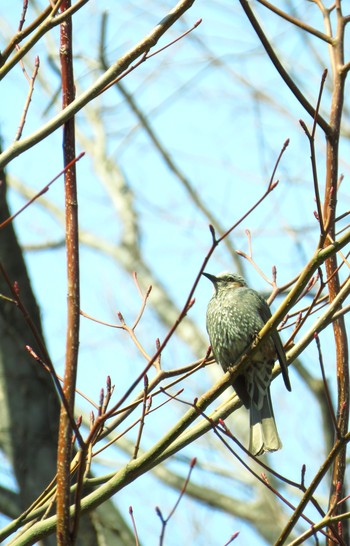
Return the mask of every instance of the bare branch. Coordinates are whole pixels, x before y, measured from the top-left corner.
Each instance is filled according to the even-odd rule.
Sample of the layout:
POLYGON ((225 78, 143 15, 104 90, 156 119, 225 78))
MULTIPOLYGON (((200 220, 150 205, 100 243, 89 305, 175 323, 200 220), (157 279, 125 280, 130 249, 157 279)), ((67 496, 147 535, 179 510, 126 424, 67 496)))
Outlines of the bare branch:
MULTIPOLYGON (((300 89, 295 83, 278 58, 265 34, 257 20, 247 0, 239 0, 249 20, 257 34, 268 55, 276 69, 286 84, 300 103, 311 116, 313 119, 315 116, 315 110, 300 89)), ((317 122, 324 131, 326 135, 330 133, 331 129, 328 124, 319 113, 317 116, 317 122)))
POLYGON ((282 18, 305 31, 332 45, 334 44, 334 39, 330 36, 321 32, 313 27, 312 27, 303 21, 292 16, 277 7, 266 0, 258 0, 258 2, 282 18))

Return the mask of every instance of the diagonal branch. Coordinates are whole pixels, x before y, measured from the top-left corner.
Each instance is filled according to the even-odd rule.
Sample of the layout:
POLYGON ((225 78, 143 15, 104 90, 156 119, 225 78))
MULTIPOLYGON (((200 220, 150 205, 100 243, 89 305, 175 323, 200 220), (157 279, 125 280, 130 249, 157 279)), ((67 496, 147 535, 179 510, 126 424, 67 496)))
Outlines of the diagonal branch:
POLYGON ((303 21, 297 18, 290 15, 277 7, 266 0, 258 0, 259 3, 282 18, 305 31, 328 43, 332 45, 336 42, 332 37, 312 27, 303 21))
MULTIPOLYGON (((247 0, 239 0, 251 24, 258 36, 265 50, 276 69, 286 84, 300 103, 313 119, 315 116, 315 109, 306 98, 297 85, 283 66, 272 47, 270 42, 266 36, 255 16, 247 0)), ((318 113, 317 118, 317 122, 326 134, 331 134, 331 128, 324 118, 318 113)))
POLYGON ((14 143, 5 150, 0 156, 0 168, 4 168, 10 161, 42 140, 59 128, 67 121, 101 93, 109 83, 122 74, 130 67, 132 63, 147 53, 150 49, 156 45, 159 40, 164 34, 181 16, 186 11, 192 6, 195 0, 180 0, 178 3, 142 40, 120 58, 95 82, 83 93, 48 122, 26 138, 14 143))

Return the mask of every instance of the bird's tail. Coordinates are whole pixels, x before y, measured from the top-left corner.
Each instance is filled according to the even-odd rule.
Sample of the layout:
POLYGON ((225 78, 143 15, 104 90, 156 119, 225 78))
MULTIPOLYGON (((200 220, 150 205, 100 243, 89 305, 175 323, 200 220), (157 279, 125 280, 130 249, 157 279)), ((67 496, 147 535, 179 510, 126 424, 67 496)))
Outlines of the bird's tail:
POLYGON ((261 409, 258 409, 252 401, 250 411, 250 437, 249 450, 253 455, 257 455, 259 456, 266 452, 278 450, 282 448, 282 443, 279 437, 274 416, 270 394, 269 389, 263 401, 261 409))

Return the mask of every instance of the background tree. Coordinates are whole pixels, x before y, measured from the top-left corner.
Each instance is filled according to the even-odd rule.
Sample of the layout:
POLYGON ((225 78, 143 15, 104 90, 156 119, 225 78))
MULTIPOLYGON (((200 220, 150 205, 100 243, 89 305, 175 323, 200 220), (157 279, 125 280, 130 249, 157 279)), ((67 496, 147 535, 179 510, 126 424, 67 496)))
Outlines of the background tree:
MULTIPOLYGON (((243 0, 238 5, 222 1, 206 7, 194 2, 126 4, 111 12, 109 2, 28 2, 21 12, 10 2, 2 26, 2 103, 9 106, 2 112, 3 151, 0 162, 11 188, 7 195, 13 213, 30 200, 30 206, 12 221, 1 225, 1 386, 1 447, 8 472, 3 474, 0 503, 11 523, 4 522, 1 541, 12 535, 12 544, 30 544, 42 538, 59 543, 172 543, 224 544, 239 531, 244 543, 300 544, 316 533, 330 544, 347 544, 345 467, 348 436, 348 362, 344 300, 349 293, 348 253, 348 109, 343 97, 349 64, 344 55, 345 33, 349 17, 340 1, 328 7, 319 2, 273 6, 264 0, 250 4, 243 0), (288 348, 293 390, 287 397, 279 379, 272 385, 275 410, 285 449, 266 459, 269 469, 249 457, 235 435, 246 445, 247 426, 246 413, 238 411, 239 401, 226 389, 232 378, 205 359, 208 342, 203 323, 211 288, 198 280, 204 268, 213 273, 224 269, 242 272, 253 287, 262 291, 277 310, 264 335, 282 321, 281 334, 288 348), (25 255, 32 286, 42 312, 43 328, 23 260, 21 247, 25 255), (62 177, 47 186, 64 167, 64 198, 62 177), (74 398, 74 382, 85 397, 74 398), (170 510, 181 496, 181 502, 174 513, 170 510), (79 231, 76 202, 76 189, 79 203, 79 231), (73 433, 75 453, 70 453, 73 433), (69 515, 70 502, 77 510, 69 515)), ((9 218, 3 172, 1 219, 9 218)))

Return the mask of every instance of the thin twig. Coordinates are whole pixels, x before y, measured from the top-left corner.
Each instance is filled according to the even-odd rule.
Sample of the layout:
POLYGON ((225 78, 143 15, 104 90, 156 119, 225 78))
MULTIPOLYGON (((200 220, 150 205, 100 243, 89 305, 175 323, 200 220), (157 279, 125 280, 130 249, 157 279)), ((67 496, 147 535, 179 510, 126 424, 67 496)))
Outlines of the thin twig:
POLYGON ((39 69, 40 64, 39 57, 36 55, 34 68, 30 80, 30 84, 27 96, 19 125, 15 138, 15 141, 17 141, 21 138, 28 111, 31 100, 34 90, 34 85, 39 69))
POLYGON ((319 187, 317 168, 317 164, 315 146, 315 135, 317 124, 317 118, 319 111, 323 89, 327 75, 327 70, 324 70, 322 77, 319 92, 314 118, 313 125, 311 133, 309 131, 304 121, 300 120, 299 122, 303 129, 309 141, 310 150, 310 154, 312 169, 314 189, 317 209, 317 218, 319 222, 321 236, 319 246, 320 244, 320 249, 323 245, 325 234, 325 228, 324 224, 321 200, 320 196, 319 187))
POLYGON ((139 428, 134 450, 133 458, 136 459, 139 451, 142 434, 144 428, 145 422, 145 416, 147 412, 148 414, 148 407, 147 403, 148 397, 148 378, 146 374, 144 377, 144 394, 142 406, 142 411, 141 415, 139 428))
POLYGON ((279 16, 284 19, 305 31, 328 43, 328 44, 333 45, 334 39, 330 36, 326 34, 321 32, 313 27, 312 27, 303 21, 292 16, 280 9, 266 0, 258 0, 259 3, 267 8, 279 16))
POLYGON ((174 506, 170 512, 167 518, 164 518, 159 507, 156 507, 156 512, 158 516, 159 516, 161 520, 162 526, 159 544, 162 546, 164 543, 164 539, 166 527, 169 522, 171 518, 174 514, 185 492, 191 476, 194 467, 196 463, 196 458, 193 458, 191 462, 189 472, 174 506))
POLYGON ((35 201, 41 196, 47 192, 52 184, 63 174, 65 174, 67 170, 71 167, 85 155, 85 152, 82 152, 75 158, 59 173, 43 188, 37 193, 32 197, 31 197, 29 201, 15 213, 5 220, 0 224, 0 229, 4 228, 8 224, 11 222, 21 213, 35 201))
POLYGON ((317 333, 315 333, 315 340, 317 348, 322 377, 324 388, 324 390, 328 406, 329 411, 334 428, 334 429, 339 436, 338 426, 334 410, 327 380, 324 367, 321 346, 319 337, 317 333))
POLYGON ((133 529, 134 533, 135 541, 135 546, 139 546, 139 541, 136 524, 135 520, 132 506, 129 507, 129 512, 132 522, 133 529))

